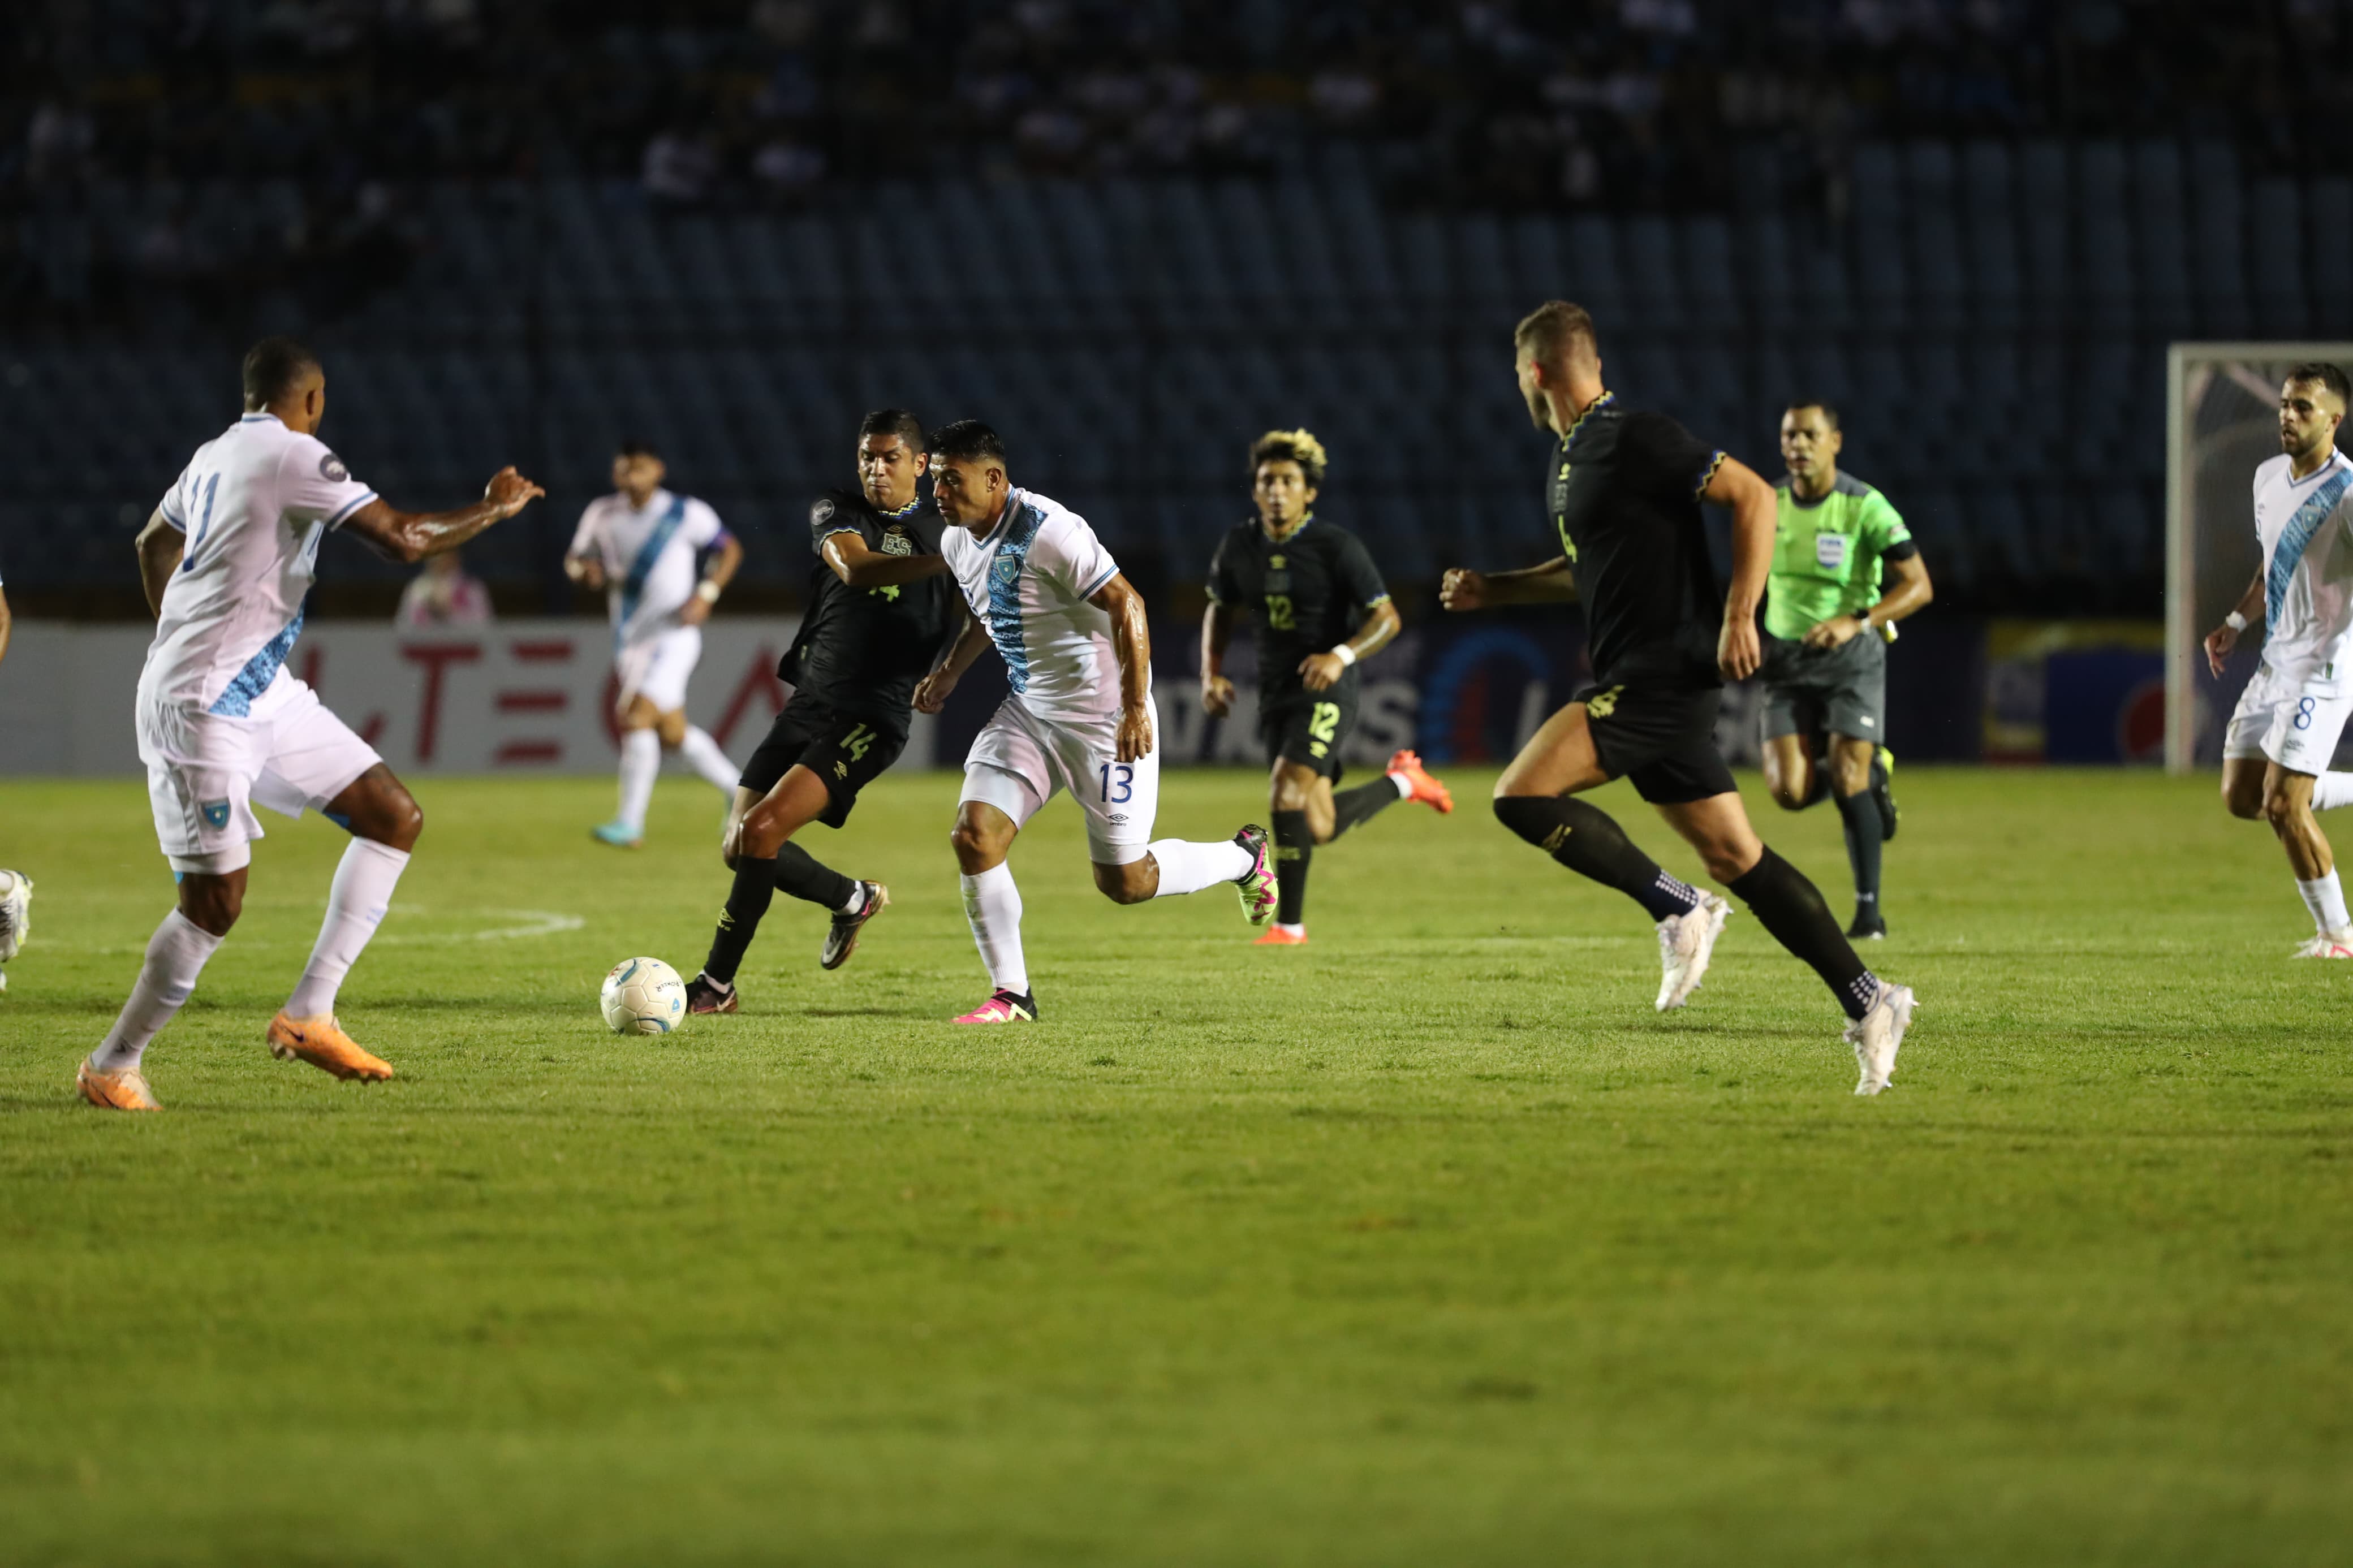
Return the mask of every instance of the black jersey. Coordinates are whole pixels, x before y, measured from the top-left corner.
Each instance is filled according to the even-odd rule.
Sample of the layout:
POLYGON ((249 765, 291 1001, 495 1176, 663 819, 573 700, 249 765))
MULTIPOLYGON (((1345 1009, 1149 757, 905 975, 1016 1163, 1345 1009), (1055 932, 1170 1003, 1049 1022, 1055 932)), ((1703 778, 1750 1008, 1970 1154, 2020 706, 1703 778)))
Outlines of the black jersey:
POLYGON ((1722 684, 1715 661, 1724 605, 1710 563, 1699 498, 1725 455, 1702 443, 1671 417, 1656 413, 1625 411, 1607 394, 1570 427, 1551 464, 1546 505, 1571 567, 1584 609, 1593 675, 1603 685, 1636 681, 1712 688, 1722 684))
MULTIPOLYGON (((1353 636, 1372 606, 1389 597, 1383 580, 1362 542, 1356 536, 1312 515, 1280 543, 1270 540, 1256 519, 1239 524, 1221 542, 1211 562, 1208 595, 1221 605, 1259 615, 1258 658, 1262 698, 1277 698, 1303 690, 1298 666, 1308 654, 1324 652, 1353 636)), ((1358 668, 1351 665, 1341 679, 1354 682, 1358 668)))
POLYGON ((838 711, 867 717, 905 731, 913 689, 931 667, 951 626, 951 584, 944 574, 903 584, 862 590, 846 585, 822 559, 823 542, 836 533, 855 532, 876 553, 904 556, 937 554, 942 520, 928 500, 901 513, 883 514, 855 491, 828 491, 813 503, 810 512, 811 546, 818 556, 808 608, 801 631, 779 667, 779 675, 838 711))

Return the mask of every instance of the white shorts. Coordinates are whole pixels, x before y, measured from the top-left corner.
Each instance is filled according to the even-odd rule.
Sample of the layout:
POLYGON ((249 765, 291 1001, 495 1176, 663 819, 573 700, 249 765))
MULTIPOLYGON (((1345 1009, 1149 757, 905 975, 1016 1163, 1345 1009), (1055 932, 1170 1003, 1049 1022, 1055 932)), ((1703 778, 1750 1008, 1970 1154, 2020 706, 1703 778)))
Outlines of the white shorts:
POLYGON ((699 626, 676 626, 625 647, 616 655, 615 665, 620 686, 619 704, 626 709, 635 695, 646 697, 659 712, 668 714, 684 709, 688 681, 702 649, 702 635, 699 626))
POLYGON ((252 808, 256 803, 291 818, 322 807, 382 760, 376 752, 324 706, 311 689, 281 668, 246 717, 230 717, 176 703, 140 700, 136 712, 137 747, 147 770, 152 810, 161 847, 174 871, 225 874, 250 864, 250 841, 266 836, 252 808))
POLYGON ((1091 860, 1098 864, 1124 865, 1144 858, 1157 811, 1158 749, 1128 764, 1116 762, 1117 714, 1082 720, 1045 719, 1032 713, 1015 697, 1007 697, 968 752, 961 802, 978 801, 997 807, 1020 827, 1059 790, 1068 790, 1085 814, 1091 860))
POLYGON ((2294 685, 2276 676, 2265 662, 2245 689, 2228 723, 2223 748, 2224 758, 2263 757, 2292 772, 2316 775, 2328 770, 2348 716, 2353 716, 2353 698, 2337 682, 2294 685))

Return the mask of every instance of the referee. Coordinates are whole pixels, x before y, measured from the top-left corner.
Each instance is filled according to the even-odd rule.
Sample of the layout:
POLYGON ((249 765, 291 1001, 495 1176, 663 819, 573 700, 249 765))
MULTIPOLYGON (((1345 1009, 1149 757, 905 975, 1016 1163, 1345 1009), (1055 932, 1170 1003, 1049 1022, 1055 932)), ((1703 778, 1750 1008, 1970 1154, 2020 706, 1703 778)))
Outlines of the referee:
POLYGON ((1856 908, 1848 938, 1877 940, 1887 934, 1880 897, 1883 844, 1896 834, 1897 817, 1889 775, 1894 759, 1884 744, 1887 628, 1929 603, 1934 594, 1926 565, 1902 518, 1881 492, 1836 466, 1843 440, 1837 410, 1824 400, 1809 398, 1790 403, 1781 419, 1779 439, 1787 472, 1776 484, 1776 527, 1764 616, 1764 764, 1768 789, 1782 808, 1801 811, 1829 795, 1837 800, 1854 881, 1856 908), (1814 755, 1826 738, 1826 765, 1817 766, 1814 755), (1883 594, 1883 569, 1894 581, 1883 594))

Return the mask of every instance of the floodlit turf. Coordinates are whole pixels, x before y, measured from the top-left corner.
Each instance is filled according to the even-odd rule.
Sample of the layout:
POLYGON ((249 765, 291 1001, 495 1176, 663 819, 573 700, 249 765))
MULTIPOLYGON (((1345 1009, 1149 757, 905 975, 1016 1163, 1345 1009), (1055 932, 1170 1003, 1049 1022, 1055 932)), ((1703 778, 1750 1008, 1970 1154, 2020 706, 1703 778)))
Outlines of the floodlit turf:
MULTIPOLYGON (((1253 951, 1230 891, 1118 910, 1092 891, 1071 806, 1053 806, 1016 848, 1043 1025, 964 1032, 943 1022, 984 997, 947 849, 951 777, 889 777, 818 855, 892 885, 895 902, 844 972, 818 971, 819 917, 781 899, 743 976, 747 1012, 653 1039, 605 1034, 593 1002, 609 963, 645 952, 694 972, 723 891, 714 794, 666 781, 646 853, 593 846, 609 784, 425 782, 428 830, 381 937, 344 992, 344 1022, 402 1076, 369 1089, 269 1058, 260 1035, 302 963, 341 836, 269 816, 246 919, 148 1062, 165 1116, 101 1115, 70 1099, 71 1068, 110 1021, 170 894, 136 784, 0 784, 0 859, 38 879, 36 935, 0 1001, 0 1562, 35 1563, 2311 1563, 2344 1562, 2353 1532, 2353 967, 2288 962, 2306 921, 2268 833, 2221 815, 2207 780, 1905 770, 1880 964, 1924 1004, 1889 1095, 1860 1101, 1828 994, 1742 914, 1688 1014, 1655 1016, 1656 942, 1639 910, 1556 868, 1495 826, 1469 772, 1453 818, 1400 805, 1316 858, 1310 948, 1253 951)), ((1163 831, 1219 837, 1263 809, 1252 775, 1190 773, 1167 780, 1163 831)), ((1769 813, 1767 834, 1844 904, 1836 815, 1769 813)), ((1622 786, 1597 797, 1684 876, 1698 869, 1622 786)))

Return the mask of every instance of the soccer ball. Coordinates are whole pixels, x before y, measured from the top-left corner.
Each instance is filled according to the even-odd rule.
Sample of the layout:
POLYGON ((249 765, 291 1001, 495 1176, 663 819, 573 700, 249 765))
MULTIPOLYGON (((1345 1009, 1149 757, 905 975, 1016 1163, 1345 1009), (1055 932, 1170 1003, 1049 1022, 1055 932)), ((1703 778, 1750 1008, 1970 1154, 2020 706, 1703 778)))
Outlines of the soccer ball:
POLYGON ((605 978, 600 994, 600 1007, 605 1021, 615 1032, 624 1034, 667 1034, 684 1018, 686 1008, 685 985, 677 972, 664 962, 651 957, 636 957, 616 965, 605 978))

